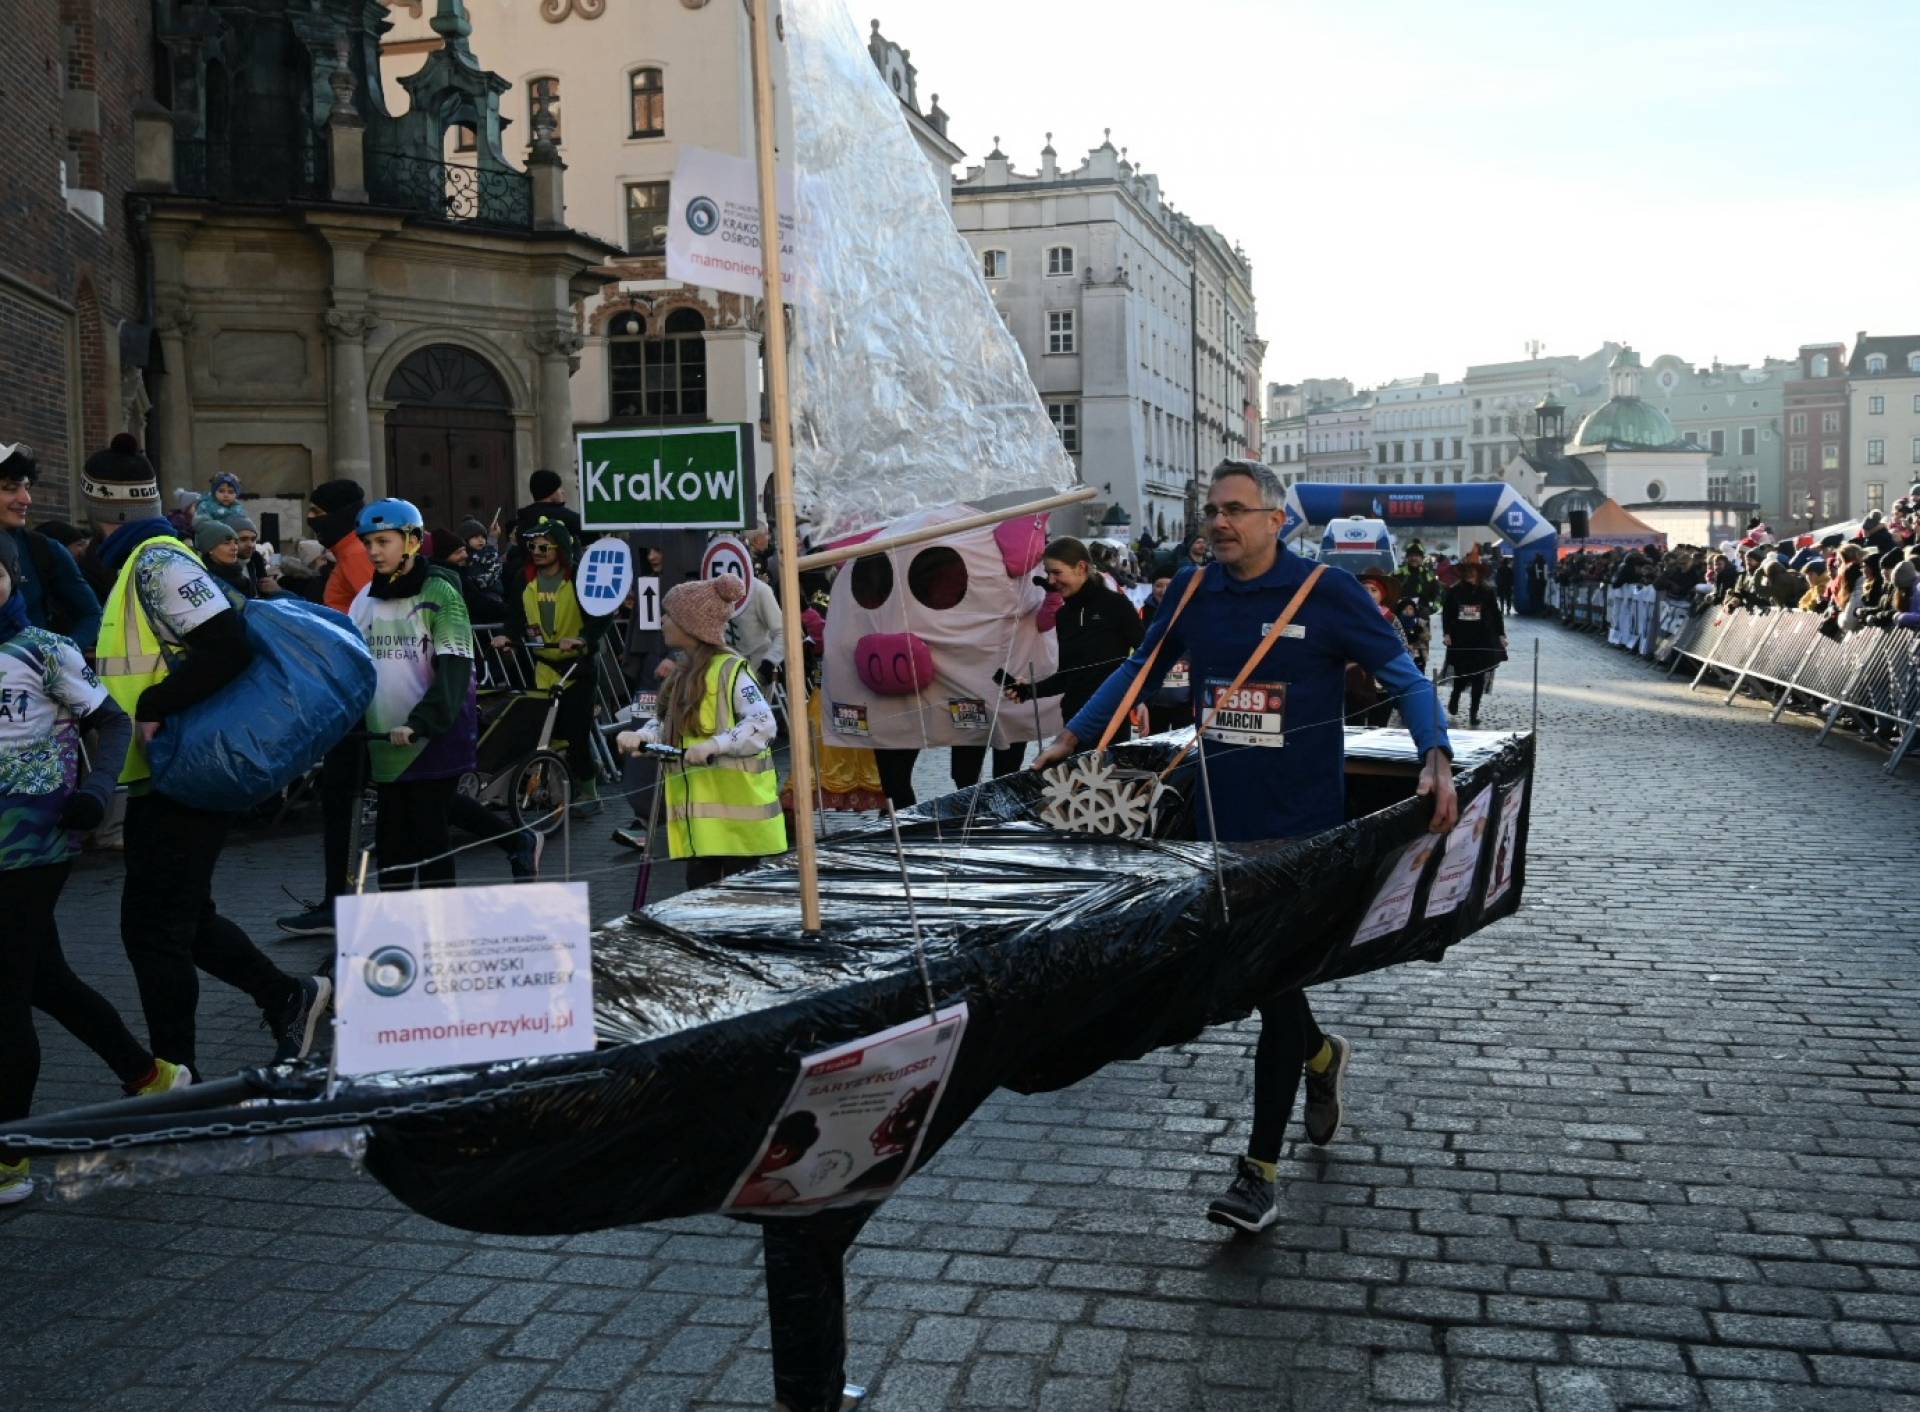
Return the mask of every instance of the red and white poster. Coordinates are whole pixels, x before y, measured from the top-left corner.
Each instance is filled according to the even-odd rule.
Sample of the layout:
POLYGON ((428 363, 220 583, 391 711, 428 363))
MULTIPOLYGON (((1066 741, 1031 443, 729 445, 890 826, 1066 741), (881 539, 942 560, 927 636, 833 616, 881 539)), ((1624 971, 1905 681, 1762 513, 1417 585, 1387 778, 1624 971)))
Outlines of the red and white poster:
POLYGON ((1472 888, 1488 827, 1493 789, 1482 790, 1463 810, 1454 828, 1446 834, 1443 855, 1430 889, 1424 915, 1429 920, 1453 911, 1466 900, 1472 888))
POLYGON ((804 1058, 793 1089, 769 1131, 752 1165, 739 1177, 722 1210, 801 1215, 826 1207, 879 1201, 892 1193, 914 1168, 927 1125, 933 1117, 967 1020, 964 1003, 804 1058))
POLYGON ((1359 945, 1402 929, 1410 922, 1417 887, 1424 869, 1442 843, 1441 837, 1425 835, 1405 847, 1396 858, 1356 931, 1352 944, 1359 945))

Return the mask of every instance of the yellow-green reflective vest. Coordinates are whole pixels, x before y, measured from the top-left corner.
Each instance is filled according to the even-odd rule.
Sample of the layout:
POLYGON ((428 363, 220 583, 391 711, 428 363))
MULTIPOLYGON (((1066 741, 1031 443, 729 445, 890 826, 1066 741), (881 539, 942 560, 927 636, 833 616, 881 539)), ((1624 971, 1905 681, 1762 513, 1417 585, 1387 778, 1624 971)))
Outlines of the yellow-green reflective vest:
MULTIPOLYGON (((130 718, 135 716, 140 694, 169 674, 160 641, 138 596, 136 569, 148 546, 160 543, 201 563, 197 554, 181 541, 152 539, 141 544, 128 556, 103 607, 95 660, 96 672, 106 690, 130 718)), ((146 749, 136 730, 119 778, 122 785, 148 779, 152 773, 146 749)))
POLYGON ((552 594, 542 594, 537 576, 523 586, 523 611, 529 634, 543 638, 548 645, 530 650, 535 666, 535 687, 546 691, 558 683, 568 664, 582 658, 583 653, 577 649, 563 651, 555 644, 564 639, 583 637, 585 621, 572 580, 562 579, 552 594), (551 599, 553 607, 554 628, 551 634, 545 634, 540 606, 543 598, 551 599))
MULTIPOLYGON (((784 853, 789 845, 778 793, 778 778, 770 748, 750 757, 717 757, 704 766, 667 766, 665 803, 670 857, 753 857, 784 853)), ((739 673, 748 668, 744 658, 722 653, 710 663, 694 732, 681 746, 710 737, 734 725, 733 695, 739 673)))

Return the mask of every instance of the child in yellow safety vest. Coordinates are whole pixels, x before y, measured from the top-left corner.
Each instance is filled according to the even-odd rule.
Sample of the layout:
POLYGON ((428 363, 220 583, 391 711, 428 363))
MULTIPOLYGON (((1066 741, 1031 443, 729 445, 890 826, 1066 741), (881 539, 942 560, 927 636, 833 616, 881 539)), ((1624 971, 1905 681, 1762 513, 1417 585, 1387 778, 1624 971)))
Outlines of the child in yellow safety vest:
POLYGON ((731 607, 743 598, 744 586, 731 575, 677 585, 664 597, 662 631, 667 646, 685 657, 663 690, 657 715, 639 730, 617 736, 619 748, 632 754, 649 742, 682 748, 683 758, 664 767, 665 832, 671 858, 687 860, 687 886, 705 886, 789 847, 771 748, 778 727, 775 716, 746 660, 724 648, 731 607))

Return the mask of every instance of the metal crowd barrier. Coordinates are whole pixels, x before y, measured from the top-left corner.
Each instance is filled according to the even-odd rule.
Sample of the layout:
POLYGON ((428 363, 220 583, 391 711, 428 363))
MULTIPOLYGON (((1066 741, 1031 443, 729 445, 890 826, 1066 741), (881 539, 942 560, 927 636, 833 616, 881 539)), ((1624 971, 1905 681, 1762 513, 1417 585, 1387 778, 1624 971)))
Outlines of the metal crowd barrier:
POLYGON ((1822 725, 1815 744, 1824 744, 1843 713, 1884 722, 1896 734, 1885 773, 1895 772, 1920 735, 1920 632, 1902 628, 1866 627, 1835 638, 1821 631, 1823 616, 1794 609, 1747 610, 1713 606, 1693 618, 1672 643, 1673 668, 1686 659, 1700 664, 1689 689, 1697 688, 1711 671, 1730 679, 1724 702, 1730 704, 1741 691, 1756 685, 1777 689, 1770 720, 1777 721, 1795 701, 1821 706, 1822 725))

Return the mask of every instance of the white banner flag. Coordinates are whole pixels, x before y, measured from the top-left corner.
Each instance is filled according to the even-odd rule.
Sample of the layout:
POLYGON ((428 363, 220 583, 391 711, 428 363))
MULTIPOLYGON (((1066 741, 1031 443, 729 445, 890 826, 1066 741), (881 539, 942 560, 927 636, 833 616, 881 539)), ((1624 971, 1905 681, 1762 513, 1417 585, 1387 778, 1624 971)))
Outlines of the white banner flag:
MULTIPOLYGON (((756 298, 764 294, 759 187, 756 164, 748 159, 685 145, 679 152, 671 187, 666 246, 668 278, 756 298)), ((791 299, 797 267, 793 187, 790 171, 775 170, 780 216, 783 299, 791 299)))

